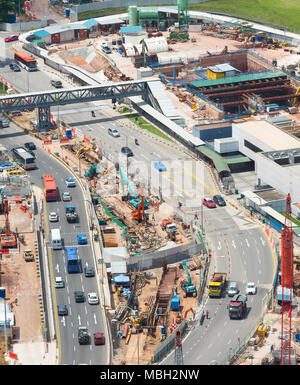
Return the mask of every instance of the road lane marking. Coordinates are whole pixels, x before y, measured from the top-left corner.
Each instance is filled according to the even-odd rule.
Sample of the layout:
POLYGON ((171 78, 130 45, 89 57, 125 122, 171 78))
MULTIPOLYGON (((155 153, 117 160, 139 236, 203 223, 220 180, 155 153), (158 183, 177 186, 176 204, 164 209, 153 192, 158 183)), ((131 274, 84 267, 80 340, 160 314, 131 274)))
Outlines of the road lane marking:
POLYGON ((78 317, 78 324, 81 325, 81 319, 79 313, 77 319, 78 317))
POLYGON ((248 247, 250 247, 250 245, 248 239, 245 239, 245 241, 248 247))

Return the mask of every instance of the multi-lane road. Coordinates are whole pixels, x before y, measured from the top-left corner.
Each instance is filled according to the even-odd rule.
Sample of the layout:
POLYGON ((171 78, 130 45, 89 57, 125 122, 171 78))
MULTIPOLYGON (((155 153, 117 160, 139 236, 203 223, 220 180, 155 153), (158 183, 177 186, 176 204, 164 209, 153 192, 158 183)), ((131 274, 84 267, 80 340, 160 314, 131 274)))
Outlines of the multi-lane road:
MULTIPOLYGON (((228 297, 220 299, 208 299, 203 306, 209 311, 210 317, 202 325, 197 325, 183 342, 184 364, 208 364, 213 361, 224 362, 237 343, 245 338, 258 319, 266 293, 271 287, 273 276, 273 260, 269 245, 262 232, 254 225, 237 214, 232 208, 204 209, 206 235, 214 251, 215 271, 225 270, 230 278, 238 282, 242 293, 248 281, 254 281, 258 287, 258 294, 248 300, 249 311, 245 320, 230 320, 227 314, 228 297)), ((89 104, 77 104, 76 107, 64 106, 52 112, 60 115, 60 119, 89 137, 95 137, 105 151, 113 156, 114 160, 118 160, 121 147, 128 145, 134 153, 134 157, 129 162, 131 166, 142 170, 142 163, 151 168, 151 175, 157 182, 159 173, 153 169, 152 161, 162 160, 167 166, 167 172, 163 174, 159 183, 164 193, 187 199, 199 199, 204 195, 215 195, 214 186, 200 162, 190 163, 191 159, 181 148, 150 139, 139 129, 133 130, 125 125, 121 125, 114 119, 112 109, 99 103, 89 104), (116 127, 121 133, 120 138, 113 138, 107 133, 110 127, 116 127), (91 117, 91 109, 96 110, 96 118, 91 117), (134 144, 135 137, 140 142, 139 147, 134 144)), ((53 298, 55 305, 62 303, 68 305, 69 315, 64 317, 55 317, 59 334, 60 364, 107 364, 107 354, 106 347, 93 345, 79 346, 77 339, 77 326, 88 326, 90 332, 104 331, 104 319, 99 305, 92 306, 87 303, 75 303, 74 290, 81 290, 85 292, 98 292, 98 285, 95 278, 87 278, 82 274, 69 275, 66 271, 65 251, 50 251, 49 256, 54 276, 63 276, 67 286, 63 289, 56 289, 53 298)), ((68 204, 60 201, 47 204, 47 212, 56 211, 60 219, 58 224, 50 223, 49 228, 60 227, 66 246, 76 246, 76 234, 83 233, 89 236, 88 224, 82 192, 79 187, 67 189, 64 181, 70 175, 68 170, 46 154, 43 150, 37 149, 37 160, 39 169, 30 173, 31 180, 41 187, 41 174, 52 173, 61 192, 69 190, 80 217, 80 222, 76 225, 67 223, 64 214, 64 207, 68 204)), ((19 73, 12 73, 7 66, 0 69, 0 74, 23 92, 27 91, 28 79, 31 92, 51 89, 50 81, 55 75, 49 75, 41 71, 29 74, 23 70, 19 73)), ((0 133, 1 142, 9 149, 29 140, 20 129, 12 124, 9 128, 2 129, 0 133)), ((83 267, 87 264, 93 266, 94 262, 89 239, 88 246, 78 246, 78 251, 81 258, 83 267)), ((173 364, 172 353, 163 363, 173 364)), ((70 84, 63 84, 68 89, 70 84)))
MULTIPOLYGON (((221 298, 207 298, 203 306, 203 312, 208 311, 209 318, 204 320, 203 324, 197 323, 194 329, 188 334, 183 343, 183 354, 184 364, 200 365, 223 364, 227 362, 239 345, 243 343, 257 322, 262 311, 266 296, 271 289, 274 275, 274 263, 271 248, 262 231, 255 225, 233 209, 229 207, 223 208, 219 207, 215 209, 204 209, 206 236, 213 251, 213 271, 227 273, 229 280, 237 282, 240 292, 244 295, 248 281, 257 284, 257 294, 253 296, 248 296, 248 309, 246 317, 241 320, 229 320, 227 307, 231 299, 226 295, 221 298)), ((164 360, 162 364, 173 364, 174 360, 173 352, 164 360)))

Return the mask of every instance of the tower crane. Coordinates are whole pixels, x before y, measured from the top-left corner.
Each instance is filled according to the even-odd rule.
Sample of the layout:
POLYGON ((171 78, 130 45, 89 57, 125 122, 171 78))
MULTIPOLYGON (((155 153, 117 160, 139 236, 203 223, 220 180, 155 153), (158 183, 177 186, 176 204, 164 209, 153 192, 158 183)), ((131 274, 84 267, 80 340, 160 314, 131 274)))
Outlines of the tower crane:
POLYGON ((3 202, 4 209, 5 221, 4 234, 1 234, 1 248, 15 248, 17 245, 17 240, 15 235, 11 233, 8 215, 9 209, 8 199, 4 197, 3 202))
POLYGON ((282 284, 281 288, 282 300, 281 329, 281 365, 291 365, 291 329, 293 286, 293 235, 291 211, 291 198, 289 193, 286 199, 285 223, 281 233, 281 268, 282 284))
POLYGON ((179 328, 178 327, 175 331, 175 345, 174 360, 174 364, 175 366, 179 365, 183 365, 183 358, 182 345, 182 341, 181 332, 179 328))

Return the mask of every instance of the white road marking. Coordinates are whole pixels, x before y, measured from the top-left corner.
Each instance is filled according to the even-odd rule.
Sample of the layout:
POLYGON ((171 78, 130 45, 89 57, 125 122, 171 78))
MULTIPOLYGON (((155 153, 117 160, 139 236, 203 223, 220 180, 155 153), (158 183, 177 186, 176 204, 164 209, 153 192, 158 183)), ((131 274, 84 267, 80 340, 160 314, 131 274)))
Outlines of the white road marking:
POLYGON ((57 272, 58 274, 59 272, 59 264, 57 264, 55 268, 57 272))
POLYGON ((236 247, 236 245, 233 239, 232 241, 232 245, 235 249, 236 247))
POLYGON ((61 322, 65 328, 66 325, 65 322, 65 317, 63 317, 61 321, 61 322))
POLYGON ((265 242, 261 236, 260 239, 262 243, 263 246, 265 246, 265 242))
POLYGON ((79 313, 78 316, 78 324, 81 325, 81 321, 79 313))
POLYGON ((85 305, 85 312, 87 315, 87 307, 85 305))
POLYGON ((96 325, 97 325, 97 321, 96 314, 94 314, 94 320, 96 325))
POLYGON ((221 243, 222 242, 218 241, 218 245, 217 249, 220 250, 222 248, 221 243))
POLYGON ((245 238, 245 241, 248 247, 250 247, 250 245, 247 238, 246 240, 245 238))

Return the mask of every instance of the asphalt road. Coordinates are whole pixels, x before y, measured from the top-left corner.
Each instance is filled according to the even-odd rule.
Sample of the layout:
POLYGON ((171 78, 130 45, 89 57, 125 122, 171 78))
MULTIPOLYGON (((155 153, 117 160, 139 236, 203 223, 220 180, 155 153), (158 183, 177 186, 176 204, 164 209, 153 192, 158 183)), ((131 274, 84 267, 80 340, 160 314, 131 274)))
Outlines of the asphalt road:
MULTIPOLYGON (((227 307, 231 299, 226 295, 222 298, 208 298, 204 304, 203 311, 208 310, 209 316, 201 326, 199 321, 183 342, 183 356, 184 364, 196 365, 223 364, 227 362, 228 358, 244 339, 248 337, 250 332, 255 325, 261 313, 264 300, 272 285, 274 271, 272 254, 267 240, 259 228, 228 207, 224 208, 204 209, 206 236, 212 249, 213 261, 215 265, 214 271, 227 273, 228 280, 237 282, 241 294, 245 294, 247 282, 255 282, 258 289, 256 295, 248 296, 248 309, 246 317, 241 320, 229 320, 227 307)), ((161 364, 174 364, 174 354, 173 351, 161 364)))
MULTIPOLYGON (((69 313, 66 317, 58 317, 60 336, 61 364, 107 364, 107 354, 106 345, 95 346, 92 339, 90 345, 79 345, 77 338, 77 331, 79 326, 87 326, 92 337, 94 332, 105 332, 104 321, 100 305, 89 305, 87 300, 83 303, 75 303, 74 291, 83 290, 86 296, 90 292, 98 292, 96 277, 86 278, 83 273, 79 274, 68 274, 66 268, 66 258, 64 250, 51 250, 54 276, 61 276, 65 281, 65 288, 55 289, 54 303, 67 305, 69 313)), ((51 211, 55 211, 59 216, 59 223, 49 223, 49 228, 60 228, 61 234, 65 246, 77 246, 83 269, 86 265, 95 266, 90 245, 88 222, 83 200, 83 195, 79 186, 72 188, 66 188, 64 180, 70 176, 69 171, 58 162, 49 156, 42 149, 37 148, 36 152, 38 169, 29 172, 30 180, 38 186, 43 187, 41 178, 42 174, 53 173, 60 193, 68 190, 72 196, 71 204, 75 206, 79 215, 79 223, 73 224, 67 222, 65 217, 64 208, 71 202, 47 202, 47 215, 51 211), (86 234, 88 238, 88 245, 78 246, 76 238, 76 234, 86 234)), ((8 150, 27 141, 32 141, 32 137, 27 136, 12 123, 9 128, 0 129, 0 141, 8 150)), ((50 239, 48 231, 46 225, 46 239, 50 239)))
MULTIPOLYGON (((220 363, 227 360, 230 350, 236 348, 239 338, 241 342, 256 323, 262 308, 263 299, 271 285, 273 273, 273 259, 266 239, 258 228, 240 218, 236 217, 228 208, 220 208, 209 210, 205 208, 204 214, 207 236, 215 252, 216 271, 222 269, 228 272, 230 279, 238 282, 242 293, 248 281, 254 281, 258 286, 258 294, 252 298, 248 299, 249 312, 244 320, 230 320, 227 313, 228 297, 220 299, 208 299, 204 306, 212 316, 202 326, 198 325, 185 339, 183 344, 184 364, 208 364, 215 360, 220 363)), ((208 195, 215 194, 213 186, 206 177, 202 165, 199 172, 195 172, 194 166, 188 167, 183 166, 181 161, 191 159, 183 153, 162 143, 150 140, 143 133, 120 126, 111 119, 109 110, 102 108, 100 103, 95 105, 77 104, 75 110, 66 105, 59 110, 60 119, 89 136, 95 137, 100 141, 102 148, 114 156, 118 160, 121 146, 129 145, 135 155, 129 160, 129 166, 134 168, 143 162, 149 167, 149 163, 159 160, 164 162, 173 161, 172 170, 168 168, 166 173, 152 172, 152 164, 150 172, 167 193, 169 188, 171 193, 188 199, 198 197, 198 193, 208 195), (113 138, 106 133, 109 127, 116 127, 121 133, 120 138, 113 138), (96 118, 91 118, 90 107, 96 111, 96 118), (133 141, 138 138, 140 145, 136 146, 133 141)), ((68 316, 68 322, 72 321, 74 326, 79 314, 82 323, 81 313, 86 316, 86 322, 93 324, 93 309, 86 314, 84 305, 72 303, 73 299, 71 294, 73 290, 80 288, 81 280, 73 277, 69 289, 69 293, 57 294, 59 300, 72 304, 72 317, 68 316), (82 312, 78 314, 80 308, 82 312)), ((72 340, 74 331, 70 322, 70 328, 61 325, 63 344, 62 357, 71 357, 72 345, 75 352, 80 351, 74 344, 68 344, 72 340)), ((37 89, 51 89, 49 76, 40 71, 35 73, 30 73, 30 82, 37 89), (33 76, 38 78, 32 83, 33 76)), ((63 188, 63 182, 66 176, 66 171, 52 165, 47 161, 48 157, 44 154, 39 159, 42 168, 43 160, 48 166, 48 173, 53 166, 53 173, 57 172, 60 188, 63 188)), ((75 238, 71 234, 70 229, 72 225, 62 224, 67 242, 73 243, 75 238)), ((27 72, 23 70, 17 74, 20 78, 21 91, 26 91, 27 72)), ((64 264, 60 265, 61 259, 54 254, 54 267, 59 264, 59 273, 63 274, 64 264)), ((75 353, 75 363, 83 363, 91 359, 92 355, 88 355, 85 361, 81 362, 82 355, 75 353)), ((173 353, 163 362, 173 364, 173 353)), ((57 210, 62 210, 62 203, 57 203, 57 210)), ((12 72, 11 77, 16 85, 17 81, 12 72)), ((84 206, 77 205, 79 210, 84 206)), ((0 74, 4 71, 0 67, 0 74)), ((87 284, 83 278, 83 285, 87 284)), ((79 249, 80 256, 83 250, 79 249)), ((66 360, 65 363, 74 363, 66 360)), ((37 174, 35 170, 31 175, 37 174)), ((74 196, 75 202, 78 197, 74 196)))

